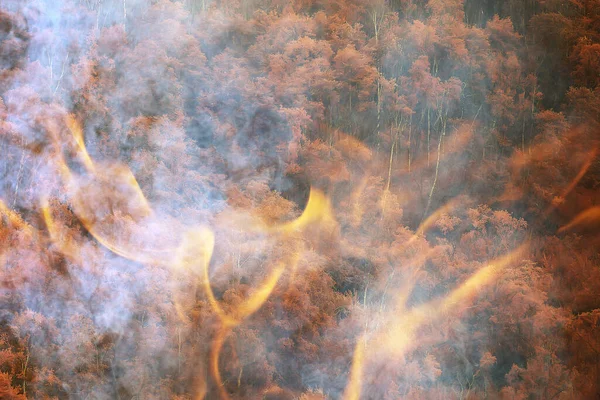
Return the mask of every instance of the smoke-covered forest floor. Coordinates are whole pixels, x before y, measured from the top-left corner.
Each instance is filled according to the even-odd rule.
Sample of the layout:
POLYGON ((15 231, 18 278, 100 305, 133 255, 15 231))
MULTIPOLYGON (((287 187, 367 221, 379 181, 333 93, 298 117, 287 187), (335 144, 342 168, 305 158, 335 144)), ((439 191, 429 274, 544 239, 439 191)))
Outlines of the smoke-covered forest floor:
POLYGON ((600 0, 388 0, 186 0, 182 1, 104 0, 4 0, 0 6, 0 399, 37 399, 596 399, 600 394, 600 0))

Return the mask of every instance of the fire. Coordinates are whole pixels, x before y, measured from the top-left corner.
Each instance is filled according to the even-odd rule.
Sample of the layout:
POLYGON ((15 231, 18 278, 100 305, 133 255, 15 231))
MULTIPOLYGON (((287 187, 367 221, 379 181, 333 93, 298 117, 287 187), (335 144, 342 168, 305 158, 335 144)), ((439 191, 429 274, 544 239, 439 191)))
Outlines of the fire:
MULTIPOLYGON (((219 324, 212 337, 207 368, 221 398, 228 398, 219 366, 222 349, 231 333, 265 304, 287 273, 290 283, 294 282, 298 264, 305 247, 303 235, 310 228, 335 224, 336 220, 329 197, 322 191, 312 188, 305 208, 301 215, 291 221, 269 224, 254 216, 240 218, 236 227, 269 240, 282 241, 293 248, 292 256, 282 257, 248 296, 237 305, 225 307, 215 294, 211 282, 211 265, 217 239, 214 230, 207 224, 181 230, 170 221, 161 219, 153 209, 128 166, 117 163, 111 164, 95 162, 86 149, 82 127, 72 115, 67 115, 65 123, 71 135, 66 143, 74 143, 74 153, 84 167, 84 172, 77 172, 64 157, 62 140, 55 130, 54 135, 56 169, 62 179, 73 211, 85 229, 105 248, 122 257, 143 264, 168 268, 173 275, 188 279, 188 287, 174 290, 172 301, 177 314, 184 324, 189 323, 187 301, 195 295, 198 288, 202 290, 219 324)), ((382 300, 378 311, 373 315, 377 323, 365 326, 364 331, 357 339, 344 398, 350 400, 359 399, 366 376, 366 366, 381 357, 402 357, 417 345, 418 332, 425 326, 456 310, 493 281, 501 270, 514 261, 527 248, 525 244, 508 254, 489 263, 444 297, 407 309, 406 304, 420 269, 431 256, 431 251, 417 254, 409 262, 414 268, 399 292, 395 296, 395 306, 385 313, 382 300)), ((83 260, 82 247, 55 221, 53 208, 47 196, 43 196, 40 201, 41 214, 51 242, 66 256, 76 262, 83 260)), ((428 232, 442 215, 451 213, 460 206, 461 199, 454 198, 425 218, 410 238, 402 244, 400 248, 407 248, 428 232)), ((351 194, 351 227, 356 229, 362 221, 364 212, 361 197, 369 180, 366 174, 351 194)), ((11 223, 31 231, 35 231, 18 215, 0 201, 0 212, 11 223)), ((588 220, 597 219, 600 213, 596 207, 584 212, 559 231, 565 231, 588 220)), ((208 394, 207 381, 202 377, 198 377, 196 399, 202 399, 208 394)), ((454 146, 463 147, 472 132, 468 131, 458 138, 454 146)), ((382 192, 382 219, 385 213, 386 199, 391 193, 388 186, 382 192)), ((592 156, 575 179, 580 180, 592 161, 592 156)), ((565 191, 572 189, 573 183, 565 191)))
POLYGON ((95 173, 96 171, 95 165, 88 153, 87 149, 85 145, 83 131, 81 127, 73 115, 69 114, 65 117, 66 121, 66 124, 69 130, 72 134, 77 146, 79 154, 85 166, 89 172, 95 173))
POLYGON ((27 222, 25 222, 20 215, 11 209, 0 199, 0 215, 2 215, 6 222, 26 231, 31 234, 35 233, 33 229, 27 222))
POLYGON ((528 249, 529 244, 525 243, 515 250, 500 258, 492 261, 487 265, 479 270, 459 286, 441 299, 432 301, 409 310, 405 309, 404 302, 408 294, 408 290, 401 294, 396 308, 390 315, 390 321, 378 329, 367 334, 357 342, 350 377, 344 397, 347 400, 356 400, 360 398, 364 366, 370 359, 379 360, 383 357, 402 357, 417 344, 417 332, 427 324, 433 323, 440 318, 447 315, 466 303, 478 292, 493 282, 498 273, 512 263, 528 249))
POLYGON ((592 164, 596 157, 599 149, 595 147, 591 150, 590 150, 581 167, 578 173, 560 195, 560 198, 564 199, 572 191, 585 175, 592 164))
POLYGON ((344 399, 349 400, 358 400, 360 397, 362 386, 362 378, 365 354, 366 338, 361 336, 358 340, 355 349, 348 383, 344 393, 344 399))
POLYGON ((414 242, 419 236, 423 234, 430 229, 437 220, 444 214, 448 214, 460 204, 460 199, 454 198, 446 204, 436 210, 428 216, 421 222, 414 235, 407 241, 406 246, 407 246, 414 242))
POLYGON ((576 227, 589 224, 600 221, 600 206, 596 206, 587 209, 580 213, 568 223, 560 228, 559 228, 558 232, 561 233, 568 231, 576 227))
POLYGON ((47 198, 43 197, 41 200, 41 205, 42 215, 51 240, 64 255, 77 262, 81 262, 82 258, 79 245, 73 242, 72 238, 68 237, 64 232, 62 232, 55 222, 52 216, 52 211, 47 198))
POLYGON ((546 217, 559 205, 561 204, 577 185, 586 174, 588 170, 591 166, 597 156, 598 148, 594 147, 588 153, 578 173, 569 183, 560 194, 559 196, 555 197, 554 201, 547 208, 544 212, 542 216, 546 217))
POLYGON ((0 398, 297 399, 594 398, 600 391, 600 284, 598 227, 600 223, 600 113, 600 1, 487 2, 483 1, 183 1, 7 1, 0 8, 0 264, 0 398))
MULTIPOLYGON (((221 328, 217 331, 211 349, 209 369, 222 398, 229 398, 224 389, 219 369, 219 356, 224 342, 231 331, 259 309, 270 296, 286 270, 294 273, 298 262, 299 252, 295 253, 291 260, 279 262, 255 291, 243 302, 228 312, 223 309, 212 290, 209 267, 215 244, 214 232, 208 227, 203 226, 187 230, 178 241, 179 245, 175 247, 166 247, 161 243, 154 242, 148 247, 137 246, 118 237, 124 233, 116 230, 111 220, 113 209, 112 204, 119 206, 133 219, 124 227, 128 238, 138 237, 144 229, 144 224, 155 215, 132 172, 122 164, 97 166, 90 156, 85 146, 82 128, 72 115, 67 115, 66 124, 77 146, 77 154, 86 168, 87 175, 78 176, 70 169, 62 156, 58 157, 61 174, 69 191, 72 205, 82 224, 97 241, 111 251, 125 258, 142 263, 167 266, 176 271, 188 271, 199 280, 212 309, 221 322, 221 328), (98 208, 110 204, 110 208, 99 215, 98 208), (120 202, 113 197, 124 198, 120 202)), ((287 237, 321 221, 332 220, 331 208, 328 198, 319 190, 311 189, 306 208, 300 216, 292 221, 271 225, 257 222, 249 227, 252 232, 287 237)), ((42 199, 42 213, 52 240, 63 253, 77 259, 81 258, 76 244, 64 238, 55 226, 47 199, 42 199)), ((178 315, 185 321, 185 313, 180 296, 187 294, 181 292, 173 299, 178 315)), ((196 398, 202 398, 206 390, 206 384, 201 384, 196 398)))
POLYGON ((305 209, 301 216, 296 219, 286 223, 265 228, 267 232, 276 233, 289 234, 303 229, 311 224, 315 223, 323 219, 328 219, 332 218, 329 200, 327 198, 321 191, 315 189, 311 189, 308 201, 305 209))

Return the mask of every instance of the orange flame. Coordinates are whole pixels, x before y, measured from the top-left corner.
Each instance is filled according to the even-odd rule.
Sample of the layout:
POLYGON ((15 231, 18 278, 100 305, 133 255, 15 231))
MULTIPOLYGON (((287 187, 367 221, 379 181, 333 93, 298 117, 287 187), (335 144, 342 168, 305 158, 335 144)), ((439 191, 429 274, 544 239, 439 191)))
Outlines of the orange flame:
POLYGON ((23 220, 21 216, 16 212, 11 209, 0 199, 0 215, 4 215, 7 219, 7 223, 8 222, 16 227, 25 231, 30 234, 34 233, 33 227, 23 220))
POLYGON ((409 245, 430 229, 441 216, 448 213, 457 208, 460 203, 460 198, 454 198, 446 204, 442 206, 435 211, 422 221, 412 237, 405 243, 405 247, 409 245))
POLYGON ((570 222, 558 229, 558 233, 562 233, 569 230, 582 225, 586 225, 595 222, 600 222, 600 206, 596 206, 587 209, 579 214, 574 218, 570 222))

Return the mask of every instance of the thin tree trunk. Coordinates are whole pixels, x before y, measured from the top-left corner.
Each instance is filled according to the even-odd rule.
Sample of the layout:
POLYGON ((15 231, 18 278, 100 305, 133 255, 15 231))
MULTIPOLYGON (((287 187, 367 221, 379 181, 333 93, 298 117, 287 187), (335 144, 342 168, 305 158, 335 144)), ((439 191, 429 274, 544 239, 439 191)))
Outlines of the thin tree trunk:
POLYGON ((17 202, 18 197, 19 193, 19 188, 22 177, 24 164, 25 164, 26 153, 24 139, 22 136, 22 150, 20 159, 18 172, 16 181, 13 201, 12 206, 14 208, 17 202))
MULTIPOLYGON (((381 120, 381 87, 380 78, 378 75, 377 86, 377 116, 376 129, 375 134, 378 135, 380 130, 381 120)), ((378 147, 379 145, 379 140, 378 142, 378 147)), ((379 71, 378 69, 378 73, 379 75, 379 71)))
POLYGON ((522 132, 521 143, 523 155, 525 152, 525 139, 524 141, 525 133, 525 118, 523 118, 522 125, 522 132))
POLYGON ((430 164, 430 118, 430 110, 431 109, 427 108, 427 165, 429 168, 430 164))
POLYGON ((436 166, 434 179, 429 195, 426 208, 424 214, 423 219, 425 219, 428 213, 430 208, 433 195, 436 185, 438 177, 440 160, 441 156, 443 139, 445 135, 446 131, 446 123, 447 111, 445 116, 442 121, 442 129, 440 133, 440 138, 438 143, 437 156, 436 166))
POLYGON ((534 86, 532 94, 532 99, 531 116, 532 122, 531 120, 530 138, 534 137, 533 136, 534 127, 535 121, 535 99, 537 88, 537 83, 535 83, 534 86))
POLYGON ((386 192, 389 191, 391 182, 392 167, 393 161, 394 153, 396 142, 395 140, 392 140, 392 144, 390 154, 387 183, 386 186, 386 192))
POLYGON ((434 180, 430 191, 426 208, 424 214, 424 219, 427 215, 431 204, 432 197, 434 192, 438 177, 440 158, 441 150, 441 146, 443 139, 443 134, 440 134, 440 139, 438 143, 437 157, 435 173, 434 180))
POLYGON ((407 149, 408 151, 408 171, 410 174, 411 170, 411 144, 412 124, 412 115, 411 113, 409 124, 408 143, 407 149))
POLYGON ((26 358, 23 364, 22 372, 23 376, 23 383, 22 385, 23 395, 26 395, 26 385, 27 381, 26 377, 28 368, 28 364, 30 359, 30 351, 29 344, 28 342, 27 353, 26 358))

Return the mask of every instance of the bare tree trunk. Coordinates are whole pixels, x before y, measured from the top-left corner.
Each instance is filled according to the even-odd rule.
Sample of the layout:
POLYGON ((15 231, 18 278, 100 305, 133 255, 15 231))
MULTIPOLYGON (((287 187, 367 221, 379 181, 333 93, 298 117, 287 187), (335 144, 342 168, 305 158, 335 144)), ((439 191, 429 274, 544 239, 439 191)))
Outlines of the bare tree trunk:
MULTIPOLYGON (((375 135, 379 134, 381 122, 381 89, 380 76, 378 76, 377 83, 377 117, 376 128, 375 135)), ((379 140, 378 142, 378 147, 379 145, 379 140)), ((379 75, 379 70, 378 73, 379 75)))
POLYGON ((525 139, 524 141, 525 133, 525 118, 523 118, 522 125, 521 145, 523 154, 525 153, 525 139))
POLYGON ((430 164, 430 127, 431 129, 430 120, 430 108, 427 108, 427 165, 429 168, 430 164))
POLYGON ((14 208, 17 202, 18 197, 19 193, 19 189, 22 177, 23 170, 25 162, 26 154, 25 145, 25 141, 23 137, 22 138, 22 149, 18 172, 16 181, 13 201, 12 206, 14 208))
POLYGON ((438 178, 440 160, 442 151, 442 147, 443 139, 445 136, 446 132, 447 110, 446 114, 442 120, 442 129, 440 133, 440 136, 438 144, 436 166, 434 180, 430 191, 426 208, 424 214, 423 219, 426 218, 430 208, 433 195, 436 185, 438 178))
MULTIPOLYGON (((396 144, 396 140, 392 140, 392 144, 390 154, 387 183, 386 186, 386 192, 389 191, 390 186, 391 182, 392 166, 393 162, 394 152, 396 144)), ((394 128, 390 128, 390 131, 393 129, 394 128)), ((392 132, 390 132, 390 135, 391 137, 392 132)))
POLYGON ((64 61, 63 62, 61 70, 61 73, 58 79, 56 86, 53 91, 53 95, 55 95, 59 88, 62 82, 64 76, 65 70, 69 57, 69 53, 67 53, 64 61))
POLYGON ((411 170, 411 153, 412 125, 412 114, 411 114, 409 122, 408 144, 407 148, 408 152, 408 171, 410 174, 411 170))

